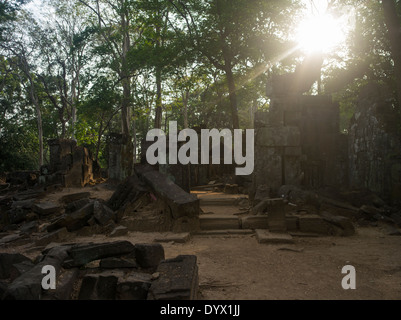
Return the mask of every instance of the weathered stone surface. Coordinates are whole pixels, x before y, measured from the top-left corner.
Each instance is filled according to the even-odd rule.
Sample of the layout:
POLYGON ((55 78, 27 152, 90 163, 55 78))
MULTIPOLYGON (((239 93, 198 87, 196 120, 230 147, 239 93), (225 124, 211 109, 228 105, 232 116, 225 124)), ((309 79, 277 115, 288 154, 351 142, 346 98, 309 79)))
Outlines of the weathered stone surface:
POLYGON ((28 199, 26 200, 18 201, 14 201, 11 206, 11 208, 17 208, 19 207, 25 209, 31 209, 34 204, 35 199, 28 199))
POLYGON ((65 209, 65 213, 71 213, 77 211, 85 206, 91 202, 91 200, 87 198, 85 198, 67 204, 66 208, 65 209))
POLYGON ((86 225, 87 221, 89 220, 93 213, 93 207, 94 207, 93 203, 90 203, 85 206, 77 211, 70 214, 65 214, 62 216, 55 222, 47 227, 48 232, 61 228, 66 227, 68 231, 72 232, 77 230, 86 225))
POLYGON ((197 299, 199 281, 198 278, 198 269, 196 256, 190 255, 183 255, 176 258, 162 261, 157 268, 157 272, 159 273, 159 277, 155 280, 151 284, 147 298, 149 300, 193 300, 197 299))
POLYGON ((52 214, 58 213, 61 209, 61 207, 59 204, 52 202, 44 202, 42 203, 38 203, 34 204, 32 208, 34 212, 35 212, 41 215, 42 216, 46 216, 52 214))
POLYGON ((34 267, 34 264, 30 261, 24 261, 12 265, 11 269, 10 270, 10 278, 12 282, 14 280, 24 273, 28 271, 34 267))
POLYGON ((183 232, 185 233, 180 233, 164 234, 166 235, 159 237, 157 237, 153 240, 156 242, 168 242, 183 243, 187 243, 185 242, 189 241, 190 237, 191 236, 189 232, 183 232))
POLYGON ((0 244, 4 243, 8 243, 15 242, 18 240, 25 238, 25 235, 19 234, 11 234, 6 236, 5 236, 0 239, 0 244))
POLYGON ((8 285, 6 281, 2 280, 0 280, 0 300, 1 300, 3 296, 7 289, 8 285))
POLYGON ((149 274, 139 273, 134 273, 127 278, 123 280, 119 279, 117 287, 116 299, 121 300, 146 300, 147 298, 148 292, 151 285, 151 277, 149 274))
POLYGON ((269 225, 268 224, 268 220, 267 216, 247 216, 242 218, 241 217, 241 221, 242 229, 268 229, 269 225))
POLYGON ((68 231, 66 227, 59 229, 48 234, 47 234, 35 241, 35 245, 38 246, 45 246, 48 244, 52 242, 61 242, 66 240, 69 236, 69 232, 68 231))
POLYGON ((74 284, 79 275, 79 271, 78 267, 73 269, 69 269, 65 270, 58 276, 57 281, 56 289, 47 291, 45 293, 44 299, 51 300, 69 300, 72 292, 74 288, 74 284))
POLYGON ((111 258, 106 258, 101 260, 100 263, 99 267, 105 269, 124 268, 137 268, 138 266, 135 260, 133 259, 125 258, 121 258, 109 257, 111 258))
POLYGON ((257 187, 253 201, 253 206, 255 206, 267 198, 270 198, 270 195, 271 191, 269 186, 265 184, 261 184, 263 185, 258 185, 257 187))
POLYGON ((372 82, 361 90, 356 108, 355 113, 350 123, 348 138, 349 156, 349 179, 351 185, 368 189, 378 194, 384 200, 395 203, 399 203, 401 198, 401 182, 400 178, 401 170, 401 141, 399 137, 399 116, 397 111, 393 104, 393 94, 389 88, 376 84, 372 82))
POLYGON ((310 233, 314 233, 319 234, 326 235, 330 234, 330 227, 327 222, 324 221, 323 218, 317 215, 306 215, 304 216, 300 216, 299 219, 299 229, 301 232, 310 233))
POLYGON ((43 276, 41 272, 44 265, 52 265, 55 269, 57 275, 65 258, 68 256, 67 251, 67 247, 55 247, 50 250, 43 260, 34 266, 34 267, 17 278, 9 285, 3 299, 10 300, 39 300, 42 295, 42 290, 41 283, 43 276))
POLYGON ((88 274, 83 278, 81 286, 78 297, 79 300, 114 300, 116 296, 116 292, 118 279, 123 273, 109 271, 98 274, 88 274))
POLYGON ((113 218, 114 214, 114 213, 110 208, 98 201, 95 201, 94 204, 94 212, 93 210, 94 217, 97 223, 101 225, 105 225, 106 224, 113 218))
POLYGON ((229 194, 238 194, 239 192, 239 188, 238 184, 226 184, 224 187, 224 193, 229 194))
POLYGON ((287 231, 287 227, 284 207, 284 203, 283 199, 268 199, 270 200, 266 200, 267 206, 268 220, 269 230, 272 232, 283 232, 287 231))
POLYGON ((12 269, 13 265, 18 264, 22 262, 32 263, 32 261, 28 258, 18 253, 0 253, 0 279, 7 279, 11 277, 12 273, 12 269))
POLYGON ((205 215, 199 217, 201 231, 202 230, 208 230, 229 229, 240 229, 240 222, 239 218, 235 216, 219 215, 205 215))
POLYGON ((268 127, 260 128, 257 132, 255 144, 259 146, 270 147, 296 147, 300 145, 300 132, 298 127, 282 126, 284 127, 275 126, 277 127, 268 127))
POLYGON ((177 185, 172 182, 166 175, 157 171, 149 171, 142 174, 142 177, 145 181, 155 192, 157 196, 162 198, 170 207, 172 216, 177 219, 183 216, 193 217, 197 217, 199 214, 199 201, 196 195, 190 194, 186 192, 177 185))
POLYGON ((325 221, 334 225, 340 228, 342 232, 341 233, 342 236, 351 236, 355 234, 355 228, 350 219, 342 216, 335 216, 327 212, 323 212, 321 215, 324 220, 325 221))
POLYGON ((16 207, 11 209, 6 212, 8 223, 13 224, 17 224, 22 222, 26 220, 26 217, 28 213, 28 211, 20 207, 16 207))
POLYGON ((135 244, 135 254, 136 262, 143 268, 155 268, 161 261, 165 259, 164 250, 163 246, 160 244, 135 244))
POLYGON ((27 233, 29 234, 33 232, 37 232, 39 226, 37 221, 31 221, 24 224, 20 227, 20 232, 23 233, 27 233))
POLYGON ((373 217, 377 215, 381 215, 383 214, 383 210, 381 210, 372 206, 364 205, 358 210, 363 214, 361 215, 363 215, 370 219, 375 218, 373 217))
POLYGON ((118 241, 114 242, 97 244, 84 244, 76 245, 71 248, 70 253, 71 260, 66 261, 66 267, 79 267, 84 265, 91 261, 105 258, 109 257, 118 256, 131 253, 135 248, 133 244, 127 241, 118 241))
POLYGON ((89 198, 90 196, 90 192, 81 192, 77 193, 65 195, 59 199, 64 203, 71 203, 85 198, 89 198))
POLYGON ((255 229, 257 241, 261 244, 281 244, 294 243, 292 236, 286 233, 273 233, 266 230, 257 229, 256 231, 255 229))
POLYGON ((124 226, 117 226, 110 234, 109 236, 112 237, 118 237, 123 236, 128 234, 128 228, 124 226))
POLYGON ((294 215, 286 215, 286 220, 287 230, 290 231, 296 231, 300 228, 299 227, 298 217, 294 215))

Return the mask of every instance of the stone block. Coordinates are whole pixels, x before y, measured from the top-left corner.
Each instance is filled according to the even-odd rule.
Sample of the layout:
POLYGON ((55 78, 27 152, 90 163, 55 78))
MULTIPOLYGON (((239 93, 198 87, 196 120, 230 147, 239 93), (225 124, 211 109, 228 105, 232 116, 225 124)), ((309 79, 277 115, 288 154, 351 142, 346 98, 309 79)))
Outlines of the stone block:
POLYGON ((95 244, 81 244, 73 246, 70 251, 70 255, 71 259, 66 262, 66 267, 78 267, 83 266, 88 263, 92 261, 109 257, 116 257, 131 253, 135 248, 133 244, 127 241, 118 241, 114 242, 95 244))
POLYGON ((32 262, 30 259, 21 254, 17 253, 0 253, 0 279, 7 279, 11 277, 13 264, 14 265, 23 262, 32 262))
POLYGON ((268 220, 269 230, 272 232, 283 232, 287 231, 287 227, 285 214, 284 203, 283 199, 279 198, 277 199, 271 199, 267 200, 267 207, 266 205, 268 220))
POLYGON ((323 218, 317 215, 306 215, 304 216, 299 216, 299 229, 301 232, 310 233, 314 233, 323 235, 327 235, 331 233, 329 223, 325 222, 323 218))
POLYGON ((147 298, 149 300, 193 300, 197 299, 198 289, 199 285, 198 274, 197 257, 192 255, 183 255, 175 258, 162 261, 159 265, 157 269, 159 276, 156 280, 153 281, 150 287, 147 298))
POLYGON ((268 229, 268 220, 267 216, 249 216, 241 218, 241 221, 242 229, 268 229))
POLYGON ((109 258, 102 259, 100 262, 100 268, 106 269, 123 268, 137 268, 138 266, 135 260, 134 259, 122 258, 109 257, 109 258))
POLYGON ((292 236, 286 233, 274 233, 270 232, 267 230, 263 230, 257 229, 259 230, 255 230, 256 234, 257 241, 261 244, 289 244, 294 243, 292 236))
POLYGON ((80 193, 76 193, 65 195, 61 198, 61 200, 62 202, 68 204, 82 199, 89 198, 90 196, 90 192, 78 192, 80 193))
POLYGON ((135 258, 140 267, 145 268, 156 268, 160 262, 165 259, 164 249, 161 244, 135 244, 135 258))
POLYGON ((284 126, 286 127, 269 127, 261 128, 257 131, 255 144, 256 146, 275 147, 296 147, 300 146, 300 132, 298 127, 284 126))
POLYGON ((52 242, 60 242, 64 241, 69 237, 69 233, 66 227, 59 229, 43 236, 35 241, 35 245, 38 246, 45 246, 52 242))
POLYGON ((119 279, 117 287, 116 299, 121 300, 146 300, 147 298, 148 292, 151 285, 151 275, 142 273, 135 273, 124 279, 119 279))
POLYGON ((38 203, 33 205, 33 211, 37 213, 42 216, 46 216, 52 214, 54 214, 60 212, 61 208, 62 207, 58 204, 54 202, 45 202, 41 203, 38 203))
POLYGON ((218 215, 206 215, 204 216, 200 216, 199 218, 200 224, 200 228, 203 230, 208 230, 229 229, 240 229, 240 222, 239 218, 234 216, 218 215))

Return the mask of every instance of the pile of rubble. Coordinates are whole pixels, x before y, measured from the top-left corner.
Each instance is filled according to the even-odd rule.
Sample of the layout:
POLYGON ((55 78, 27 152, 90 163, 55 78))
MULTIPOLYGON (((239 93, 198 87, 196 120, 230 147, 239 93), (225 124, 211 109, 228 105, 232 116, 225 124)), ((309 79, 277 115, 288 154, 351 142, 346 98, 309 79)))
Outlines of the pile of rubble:
POLYGON ((355 226, 384 226, 388 235, 401 235, 399 228, 401 227, 401 213, 398 207, 390 207, 374 193, 364 190, 342 192, 328 188, 315 191, 308 190, 295 186, 285 185, 280 188, 277 194, 272 194, 271 189, 266 185, 259 185, 252 201, 251 211, 255 217, 248 217, 245 223, 259 225, 259 220, 267 223, 269 230, 286 231, 293 233, 298 233, 322 235, 349 236, 355 234, 355 226), (280 221, 282 226, 277 229, 275 225, 280 221), (265 215, 267 219, 260 219, 265 215))
POLYGON ((133 244, 127 241, 117 241, 106 243, 75 243, 46 248, 34 261, 20 254, 8 253, 0 253, 0 298, 6 300, 146 300, 191 300, 197 298, 198 290, 198 270, 196 256, 189 255, 181 256, 171 259, 165 259, 164 248, 159 244, 133 244), (44 287, 43 283, 50 283, 52 279, 45 279, 48 266, 54 267, 55 273, 55 288, 44 287))
POLYGON ((89 236, 93 234, 106 234, 111 237, 124 236, 130 231, 164 231, 185 232, 196 231, 199 227, 199 201, 195 195, 188 194, 172 182, 163 174, 148 167, 138 167, 136 174, 128 178, 118 186, 109 200, 93 199, 90 192, 86 191, 64 195, 57 201, 43 200, 51 192, 63 189, 60 185, 33 188, 18 192, 11 192, 0 195, 0 245, 21 245, 30 243, 40 247, 55 241, 67 240, 75 235, 82 236, 89 236))

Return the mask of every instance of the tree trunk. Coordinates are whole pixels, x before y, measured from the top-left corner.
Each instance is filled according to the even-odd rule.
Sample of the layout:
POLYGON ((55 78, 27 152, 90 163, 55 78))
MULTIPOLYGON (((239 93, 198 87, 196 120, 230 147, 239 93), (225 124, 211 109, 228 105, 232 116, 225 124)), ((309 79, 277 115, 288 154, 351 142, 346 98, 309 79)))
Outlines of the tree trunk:
POLYGON ((226 69, 227 83, 228 81, 229 97, 232 116, 232 123, 233 129, 239 129, 239 121, 237 104, 236 87, 233 73, 231 67, 227 66, 226 69))
POLYGON ((130 47, 130 43, 128 27, 129 24, 128 19, 125 15, 125 13, 121 14, 121 19, 123 34, 123 43, 121 71, 122 84, 123 88, 122 109, 122 133, 126 135, 130 136, 129 122, 130 114, 129 116, 130 101, 131 87, 130 80, 128 72, 127 59, 127 54, 130 47))
POLYGON ((401 18, 397 14, 397 9, 396 4, 394 0, 382 0, 382 3, 384 11, 384 15, 385 23, 387 26, 389 38, 391 45, 391 52, 395 67, 395 73, 397 88, 397 92, 398 102, 401 109, 401 18))
POLYGON ((187 89, 186 91, 182 93, 183 105, 183 113, 184 125, 184 129, 189 128, 188 117, 188 106, 189 94, 189 90, 187 89))
POLYGON ((161 75, 161 71, 159 67, 157 67, 156 74, 156 86, 157 90, 156 99, 155 120, 154 128, 158 128, 159 129, 161 128, 162 120, 162 94, 161 75))

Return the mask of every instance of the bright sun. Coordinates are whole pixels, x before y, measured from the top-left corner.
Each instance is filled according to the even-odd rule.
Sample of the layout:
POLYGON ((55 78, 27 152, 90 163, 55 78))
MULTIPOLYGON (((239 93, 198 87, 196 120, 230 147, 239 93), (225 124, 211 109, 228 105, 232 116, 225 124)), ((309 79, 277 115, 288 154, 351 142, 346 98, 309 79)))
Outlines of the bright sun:
POLYGON ((320 51, 320 52, 327 53, 333 51, 337 46, 345 41, 346 35, 342 21, 334 19, 331 15, 325 13, 324 15, 314 16, 307 19, 300 24, 297 31, 296 38, 300 48, 304 51, 308 53, 320 51))

